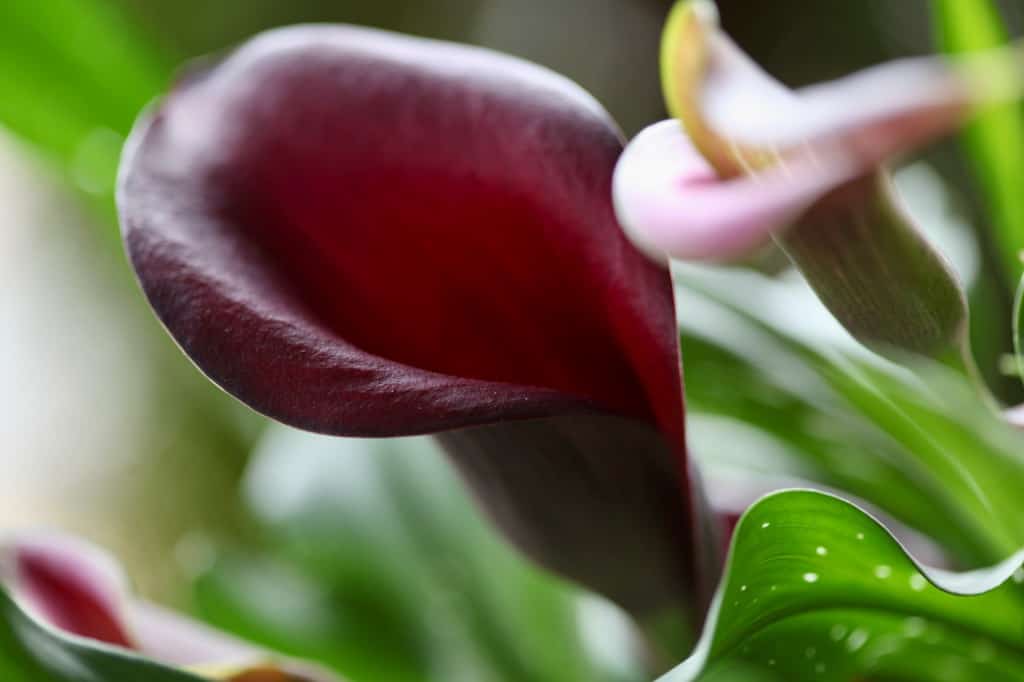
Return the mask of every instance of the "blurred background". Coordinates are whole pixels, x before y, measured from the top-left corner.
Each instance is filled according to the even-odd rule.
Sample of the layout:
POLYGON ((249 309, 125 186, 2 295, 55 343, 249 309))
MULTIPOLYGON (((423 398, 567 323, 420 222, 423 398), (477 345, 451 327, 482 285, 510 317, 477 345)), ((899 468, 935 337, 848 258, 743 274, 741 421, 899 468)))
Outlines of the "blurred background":
MULTIPOLYGON (((321 659, 359 680, 639 680, 645 660, 620 612, 522 564, 481 522, 428 441, 328 441, 272 426, 214 389, 180 354, 146 306, 120 248, 112 196, 118 153, 137 113, 172 83, 176 69, 190 58, 219 52, 266 28, 300 22, 348 22, 486 46, 540 62, 578 81, 609 108, 628 136, 665 116, 657 71, 658 40, 668 0, 131 0, 4 0, 0 5, 0 312, 0 528, 52 526, 91 537, 122 557, 140 594, 199 613, 230 629, 293 653, 321 659)), ((891 58, 935 51, 933 20, 927 0, 718 0, 726 29, 766 68, 791 86, 812 83, 891 58)), ((971 287, 975 353, 990 383, 1006 400, 1019 402, 1019 386, 999 370, 1011 338, 1009 310, 1012 288, 986 229, 992 218, 956 141, 934 147, 901 177, 901 188, 949 248, 971 287)), ((750 396, 720 396, 702 382, 701 348, 687 364, 698 439, 717 452, 723 440, 738 442, 736 419, 728 427, 699 413, 736 412, 750 396)), ((1024 20, 1024 3, 1006 0, 1003 14, 1014 33, 1024 20)))

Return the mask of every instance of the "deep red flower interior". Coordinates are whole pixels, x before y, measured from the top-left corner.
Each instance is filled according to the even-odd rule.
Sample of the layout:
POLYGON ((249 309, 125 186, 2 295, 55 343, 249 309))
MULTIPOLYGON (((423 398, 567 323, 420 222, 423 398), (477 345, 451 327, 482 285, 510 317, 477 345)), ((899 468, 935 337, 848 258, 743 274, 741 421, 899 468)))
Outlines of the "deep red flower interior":
POLYGON ((120 621, 112 595, 104 593, 104 580, 90 573, 92 569, 88 563, 80 561, 74 556, 50 549, 47 545, 27 545, 19 548, 17 559, 17 576, 19 590, 49 623, 54 626, 79 636, 130 649, 132 644, 120 621))
POLYGON ((223 385, 253 371, 224 367, 257 358, 266 335, 282 333, 267 321, 317 328, 331 340, 304 351, 305 363, 267 367, 263 382, 310 381, 306 368, 345 347, 344 363, 381 371, 380 358, 389 361, 388 376, 362 396, 388 394, 388 381, 409 379, 411 368, 466 381, 439 398, 447 410, 460 401, 519 403, 511 416, 538 416, 531 403, 573 402, 655 422, 681 447, 681 393, 671 286, 666 272, 639 255, 618 230, 610 203, 610 175, 621 148, 619 135, 604 113, 575 86, 541 69, 484 51, 336 28, 302 28, 279 32, 251 44, 205 75, 183 83, 138 143, 129 180, 139 182, 125 211, 129 250, 156 310, 199 364, 223 385), (200 344, 194 312, 185 311, 181 296, 211 297, 206 287, 213 281, 222 315, 218 323, 229 328, 261 322, 260 332, 210 350, 209 338, 200 344), (174 279, 175 291, 161 288, 174 279))
MULTIPOLYGON (((616 331, 606 306, 609 291, 578 251, 587 238, 597 238, 611 217, 585 205, 589 187, 605 179, 580 184, 583 195, 573 202, 588 213, 596 235, 579 234, 572 242, 565 235, 580 231, 580 216, 563 214, 545 198, 543 182, 528 178, 510 193, 506 168, 496 168, 489 178, 473 160, 493 153, 493 132, 485 131, 481 150, 466 149, 476 141, 459 115, 436 121, 428 134, 395 140, 404 112, 365 103, 365 111, 353 111, 353 97, 332 88, 339 101, 305 100, 311 111, 296 113, 340 143, 313 151, 275 121, 267 121, 264 143, 246 149, 242 167, 256 169, 238 193, 247 198, 231 221, 274 256, 303 300, 341 337, 368 352, 418 368, 449 375, 530 386, 542 386, 589 398, 619 411, 639 416, 649 412, 644 390, 626 354, 615 344, 616 331), (357 138, 349 135, 351 115, 362 121, 357 138)), ((540 159, 559 143, 557 130, 544 131, 538 121, 533 150, 519 150, 540 159)), ((615 149, 604 143, 581 151, 597 157, 580 160, 580 167, 606 168, 615 149)), ((287 78, 278 96, 295 102, 307 83, 287 78)))

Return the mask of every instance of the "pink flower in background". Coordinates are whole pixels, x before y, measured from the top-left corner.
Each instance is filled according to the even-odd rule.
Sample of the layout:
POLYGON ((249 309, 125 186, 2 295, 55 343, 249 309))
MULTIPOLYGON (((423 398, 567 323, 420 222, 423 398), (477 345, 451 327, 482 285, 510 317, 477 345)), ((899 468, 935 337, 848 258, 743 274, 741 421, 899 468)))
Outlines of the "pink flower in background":
MULTIPOLYGON (((773 234, 790 226, 829 194, 834 203, 843 203, 843 187, 852 187, 886 162, 956 130, 984 104, 1020 96, 1019 57, 1014 50, 1003 50, 953 61, 938 57, 913 58, 886 64, 831 82, 792 91, 773 79, 737 47, 719 27, 715 5, 707 0, 679 1, 667 24, 662 51, 662 73, 666 99, 674 118, 649 127, 630 143, 615 173, 615 197, 618 216, 631 237, 649 251, 687 259, 723 260, 740 257, 761 245, 773 234)), ((849 201, 864 200, 861 192, 849 191, 849 201)))
POLYGON ((157 606, 130 596, 125 578, 115 560, 98 548, 73 537, 50 534, 24 534, 0 544, 0 563, 4 587, 17 603, 35 617, 69 634, 127 651, 134 651, 155 661, 228 682, 331 682, 335 677, 308 665, 285 661, 265 651, 157 606))

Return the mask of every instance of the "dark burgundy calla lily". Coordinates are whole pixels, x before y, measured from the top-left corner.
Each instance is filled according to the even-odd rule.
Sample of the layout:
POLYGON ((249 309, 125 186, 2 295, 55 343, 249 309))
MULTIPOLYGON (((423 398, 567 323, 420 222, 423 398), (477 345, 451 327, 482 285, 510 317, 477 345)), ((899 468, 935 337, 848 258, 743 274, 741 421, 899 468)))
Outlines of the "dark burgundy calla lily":
POLYGON ((611 204, 611 179, 623 142, 613 122, 593 99, 570 81, 537 66, 484 50, 354 28, 318 26, 275 30, 249 42, 216 66, 184 80, 137 126, 122 162, 119 202, 126 248, 152 306, 181 347, 213 381, 255 409, 289 425, 338 436, 388 436, 442 432, 443 443, 498 523, 513 540, 539 561, 610 596, 637 613, 692 600, 694 582, 714 577, 703 567, 684 439, 682 390, 672 289, 667 270, 643 257, 621 234, 611 204))

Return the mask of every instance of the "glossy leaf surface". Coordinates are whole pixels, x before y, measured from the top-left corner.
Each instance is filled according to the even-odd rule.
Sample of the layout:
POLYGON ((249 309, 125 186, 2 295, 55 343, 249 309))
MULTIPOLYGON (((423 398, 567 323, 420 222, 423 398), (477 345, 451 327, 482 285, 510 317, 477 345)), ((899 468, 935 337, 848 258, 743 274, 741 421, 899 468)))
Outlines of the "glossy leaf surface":
POLYGON ((734 659, 763 668, 786 680, 898 679, 903 680, 1024 680, 1024 654, 1020 642, 1024 603, 1017 582, 1011 579, 1023 558, 1016 556, 989 570, 964 575, 928 570, 916 564, 882 526, 851 504, 831 496, 809 491, 788 491, 766 497, 745 513, 734 536, 730 559, 709 623, 693 657, 661 679, 665 682, 695 680, 702 671, 734 659))

